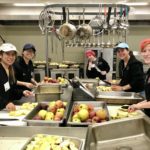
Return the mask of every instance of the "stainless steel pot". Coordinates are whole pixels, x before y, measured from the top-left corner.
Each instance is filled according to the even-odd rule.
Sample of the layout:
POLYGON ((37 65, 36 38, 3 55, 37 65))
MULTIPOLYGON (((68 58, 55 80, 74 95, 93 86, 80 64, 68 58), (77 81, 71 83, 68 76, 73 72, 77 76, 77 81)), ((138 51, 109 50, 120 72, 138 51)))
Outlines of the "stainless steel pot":
POLYGON ((64 39, 69 40, 73 39, 76 34, 76 27, 74 25, 70 24, 68 20, 70 20, 68 18, 69 14, 69 10, 67 7, 67 12, 66 23, 64 23, 64 24, 60 26, 59 31, 60 36, 64 39))
POLYGON ((89 24, 85 24, 85 20, 84 16, 85 8, 83 10, 83 24, 79 26, 79 28, 77 30, 76 34, 80 39, 85 40, 89 39, 92 34, 92 28, 89 24))

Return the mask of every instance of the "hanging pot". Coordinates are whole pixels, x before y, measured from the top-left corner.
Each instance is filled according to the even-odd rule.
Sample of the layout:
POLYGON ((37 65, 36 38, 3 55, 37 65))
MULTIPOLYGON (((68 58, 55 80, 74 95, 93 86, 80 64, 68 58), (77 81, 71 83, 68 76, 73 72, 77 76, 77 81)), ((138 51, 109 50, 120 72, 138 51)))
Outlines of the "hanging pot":
POLYGON ((66 22, 62 25, 60 26, 59 31, 60 36, 64 39, 69 40, 73 39, 76 33, 76 27, 70 23, 69 23, 68 19, 69 21, 68 17, 69 19, 68 15, 69 17, 69 10, 67 7, 67 13, 66 22))
POLYGON ((92 29, 90 25, 89 24, 85 24, 85 20, 84 16, 85 8, 83 10, 83 24, 79 26, 79 28, 77 30, 76 34, 80 39, 85 40, 89 39, 92 34, 92 29))

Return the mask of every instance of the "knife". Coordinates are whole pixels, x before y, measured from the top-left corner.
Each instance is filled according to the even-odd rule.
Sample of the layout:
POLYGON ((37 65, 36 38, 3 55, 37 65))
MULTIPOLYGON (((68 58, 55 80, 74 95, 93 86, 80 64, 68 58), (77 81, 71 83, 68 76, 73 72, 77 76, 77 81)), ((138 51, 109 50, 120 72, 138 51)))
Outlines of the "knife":
POLYGON ((111 85, 111 83, 105 80, 102 80, 103 82, 109 85, 111 85))
POLYGON ((0 121, 18 121, 20 119, 12 118, 0 118, 0 121))

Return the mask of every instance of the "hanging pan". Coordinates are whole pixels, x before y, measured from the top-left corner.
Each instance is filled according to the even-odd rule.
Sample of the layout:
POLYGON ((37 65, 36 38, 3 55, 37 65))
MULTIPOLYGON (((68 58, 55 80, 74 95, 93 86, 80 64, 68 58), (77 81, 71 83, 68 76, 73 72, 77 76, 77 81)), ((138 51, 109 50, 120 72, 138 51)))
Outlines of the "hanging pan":
POLYGON ((70 23, 69 22, 69 8, 67 8, 67 11, 66 22, 60 26, 59 31, 60 36, 64 39, 69 40, 73 39, 76 33, 76 27, 70 23))

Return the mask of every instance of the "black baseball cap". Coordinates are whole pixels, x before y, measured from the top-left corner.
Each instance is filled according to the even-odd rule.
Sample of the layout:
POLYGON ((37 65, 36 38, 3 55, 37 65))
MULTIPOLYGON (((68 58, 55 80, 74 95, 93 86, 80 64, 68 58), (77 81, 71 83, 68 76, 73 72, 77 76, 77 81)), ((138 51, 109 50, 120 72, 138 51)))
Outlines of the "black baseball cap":
POLYGON ((36 51, 35 46, 32 44, 28 43, 24 45, 23 50, 23 51, 32 49, 34 52, 35 54, 36 51))

